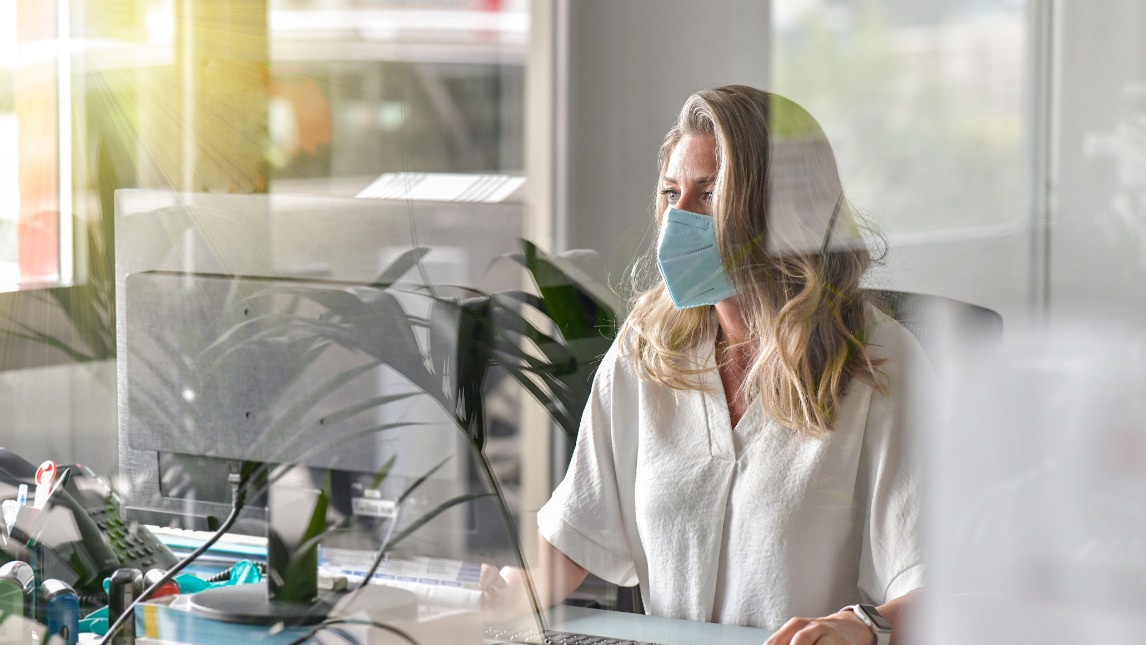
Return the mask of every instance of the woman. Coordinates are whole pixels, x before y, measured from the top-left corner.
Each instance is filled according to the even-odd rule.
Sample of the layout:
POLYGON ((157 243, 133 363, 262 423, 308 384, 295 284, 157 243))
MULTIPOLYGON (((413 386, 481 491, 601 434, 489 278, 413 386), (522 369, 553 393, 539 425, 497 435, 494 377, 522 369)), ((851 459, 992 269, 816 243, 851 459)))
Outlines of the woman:
MULTIPOLYGON (((910 593, 922 585, 922 559, 917 530, 919 504, 912 441, 927 364, 912 335, 866 302, 858 282, 871 261, 842 192, 832 151, 815 119, 791 100, 748 87, 732 86, 698 92, 688 99, 661 149, 657 204, 659 280, 636 297, 633 310, 598 370, 568 474, 539 514, 545 603, 563 599, 591 572, 617 585, 640 584, 647 612, 657 615, 776 629, 770 644, 886 643, 887 634, 864 623, 868 613, 847 606, 870 602, 895 627, 910 593)), ((504 603, 506 580, 487 586, 487 601, 494 606, 504 603)), ((521 572, 503 569, 503 574, 515 589, 521 572)))

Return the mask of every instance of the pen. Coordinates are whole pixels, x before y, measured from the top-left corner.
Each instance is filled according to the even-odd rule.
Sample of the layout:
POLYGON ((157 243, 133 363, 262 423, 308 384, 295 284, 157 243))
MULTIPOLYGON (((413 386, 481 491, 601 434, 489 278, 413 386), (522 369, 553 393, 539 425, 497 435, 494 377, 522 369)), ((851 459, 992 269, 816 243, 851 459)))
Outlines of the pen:
POLYGON ((33 506, 37 509, 41 509, 45 506, 50 495, 53 491, 51 485, 56 476, 57 470, 56 464, 50 460, 46 460, 38 467, 35 477, 35 481, 37 486, 33 495, 34 501, 33 506))
POLYGON ((10 537, 14 526, 18 517, 20 506, 16 501, 10 500, 5 500, 0 504, 6 529, 6 533, 5 537, 10 537))
MULTIPOLYGON (((38 487, 35 494, 36 502, 33 506, 34 509, 40 510, 44 508, 60 488, 64 486, 69 479, 71 472, 71 468, 64 468, 59 477, 55 486, 50 486, 51 480, 45 481, 43 485, 38 487), (41 491, 45 492, 41 498, 41 491)), ((49 512, 36 514, 27 530, 28 538, 28 547, 37 544, 49 518, 49 512)))

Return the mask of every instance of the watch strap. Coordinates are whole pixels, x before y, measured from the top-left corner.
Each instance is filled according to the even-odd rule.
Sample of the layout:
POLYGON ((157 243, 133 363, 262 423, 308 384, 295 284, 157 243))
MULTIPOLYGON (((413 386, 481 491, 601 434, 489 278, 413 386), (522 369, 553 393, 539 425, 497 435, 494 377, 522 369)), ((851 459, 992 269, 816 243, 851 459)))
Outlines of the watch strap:
MULTIPOLYGON (((891 629, 881 628, 875 624, 861 605, 857 604, 847 606, 840 610, 841 612, 849 610, 862 622, 867 626, 876 637, 876 645, 889 645, 891 637, 891 629)), ((871 611, 878 614, 874 607, 869 606, 871 611)))

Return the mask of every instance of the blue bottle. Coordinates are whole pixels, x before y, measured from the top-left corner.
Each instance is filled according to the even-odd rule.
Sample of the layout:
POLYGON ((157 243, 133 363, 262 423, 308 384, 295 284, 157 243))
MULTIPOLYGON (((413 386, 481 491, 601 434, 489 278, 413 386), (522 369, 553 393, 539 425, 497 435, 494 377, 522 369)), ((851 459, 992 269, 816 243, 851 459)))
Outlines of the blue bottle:
POLYGON ((49 635, 59 635, 67 645, 74 645, 78 643, 79 623, 79 606, 77 593, 68 583, 55 579, 50 579, 43 582, 40 588, 40 600, 43 606, 44 621, 49 635))

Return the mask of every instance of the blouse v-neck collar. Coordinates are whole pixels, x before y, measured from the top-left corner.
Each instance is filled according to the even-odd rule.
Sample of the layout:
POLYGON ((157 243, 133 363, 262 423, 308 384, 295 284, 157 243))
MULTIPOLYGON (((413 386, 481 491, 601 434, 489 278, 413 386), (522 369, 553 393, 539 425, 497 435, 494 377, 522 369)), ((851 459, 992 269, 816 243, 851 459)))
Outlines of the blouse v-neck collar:
POLYGON ((732 425, 727 400, 716 363, 714 343, 706 343, 707 350, 704 362, 704 371, 701 378, 703 389, 692 394, 701 398, 705 408, 709 441, 709 449, 712 457, 729 461, 736 461, 745 453, 749 446, 761 436, 765 425, 758 395, 749 402, 744 413, 734 428, 732 425))

